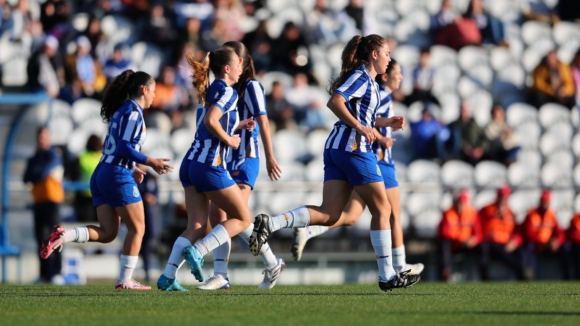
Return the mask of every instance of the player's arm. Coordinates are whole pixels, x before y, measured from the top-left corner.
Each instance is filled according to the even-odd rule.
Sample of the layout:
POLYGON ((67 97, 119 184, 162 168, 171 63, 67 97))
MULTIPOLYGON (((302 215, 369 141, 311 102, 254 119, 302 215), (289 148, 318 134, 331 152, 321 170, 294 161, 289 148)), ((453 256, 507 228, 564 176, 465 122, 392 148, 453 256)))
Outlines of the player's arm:
POLYGON ((398 116, 394 116, 390 118, 382 117, 376 117, 375 127, 390 127, 394 130, 404 129, 406 125, 406 121, 404 117, 398 116))
POLYGON ((358 121, 356 119, 348 110, 346 103, 346 98, 341 93, 335 92, 328 101, 327 105, 330 110, 342 121, 347 125, 353 128, 360 134, 366 137, 370 142, 374 142, 375 138, 375 135, 372 128, 365 126, 358 121))
POLYGON ((224 113, 220 107, 216 105, 212 105, 209 109, 207 113, 204 118, 204 123, 208 130, 216 137, 221 141, 233 148, 237 148, 240 143, 240 139, 238 135, 231 136, 223 129, 220 120, 224 113))

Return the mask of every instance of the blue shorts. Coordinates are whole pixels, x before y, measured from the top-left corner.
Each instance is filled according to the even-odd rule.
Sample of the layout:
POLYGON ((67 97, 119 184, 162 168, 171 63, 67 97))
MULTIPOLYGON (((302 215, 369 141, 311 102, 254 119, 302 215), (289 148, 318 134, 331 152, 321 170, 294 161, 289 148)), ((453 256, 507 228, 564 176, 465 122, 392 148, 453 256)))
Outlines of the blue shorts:
POLYGON ((138 189, 138 186, 133 177, 131 170, 120 166, 106 163, 99 163, 91 177, 90 184, 90 189, 95 207, 100 205, 107 204, 114 208, 123 206, 142 201, 141 195, 138 189))
POLYGON ((260 165, 258 158, 243 158, 229 162, 227 168, 235 183, 240 184, 248 184, 253 190, 257 178, 259 173, 260 165))
POLYGON ((325 149, 323 158, 324 160, 324 181, 331 180, 343 180, 348 181, 351 186, 356 186, 376 182, 384 182, 377 160, 376 155, 372 152, 348 152, 343 150, 333 149, 325 149))
POLYGON ((384 180, 385 188, 388 189, 398 187, 399 185, 396 175, 395 167, 396 166, 387 164, 382 161, 380 161, 378 165, 380 169, 384 180))
POLYGON ((235 184, 235 183, 227 170, 222 166, 214 166, 185 158, 184 158, 181 165, 179 173, 180 180, 184 188, 194 186, 197 192, 204 192, 215 191, 227 188, 235 184))

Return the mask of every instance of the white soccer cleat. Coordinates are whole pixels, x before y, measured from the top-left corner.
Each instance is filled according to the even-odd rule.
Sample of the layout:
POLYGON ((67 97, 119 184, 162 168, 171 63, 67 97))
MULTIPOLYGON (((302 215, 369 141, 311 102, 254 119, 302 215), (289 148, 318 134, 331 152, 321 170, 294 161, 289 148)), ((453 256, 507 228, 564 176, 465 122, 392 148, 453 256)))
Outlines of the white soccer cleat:
POLYGON ((405 268, 402 270, 410 270, 409 275, 419 275, 424 269, 424 264, 420 263, 415 263, 417 264, 406 264, 405 268))
POLYGON ((264 277, 262 282, 259 286, 258 289, 267 290, 273 288, 276 284, 278 278, 280 274, 284 269, 286 265, 283 259, 277 257, 278 263, 276 266, 271 269, 266 269, 263 271, 264 277))
POLYGON ((301 258, 305 245, 308 240, 308 232, 306 228, 294 228, 291 251, 293 255, 293 257, 295 261, 299 261, 301 258))
POLYGON ((195 287, 199 290, 228 290, 232 288, 228 279, 219 274, 218 274, 209 278, 205 284, 195 287))

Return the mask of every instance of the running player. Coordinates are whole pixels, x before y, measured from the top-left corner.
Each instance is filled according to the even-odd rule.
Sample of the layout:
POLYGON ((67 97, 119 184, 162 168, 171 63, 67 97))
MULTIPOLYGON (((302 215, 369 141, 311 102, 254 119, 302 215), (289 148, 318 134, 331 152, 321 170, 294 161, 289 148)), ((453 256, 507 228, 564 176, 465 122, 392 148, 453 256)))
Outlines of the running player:
POLYGON ((374 80, 377 74, 385 72, 390 61, 390 49, 385 39, 377 35, 363 36, 355 36, 349 41, 342 53, 342 65, 339 77, 330 84, 331 97, 327 105, 340 120, 336 123, 326 143, 324 154, 324 172, 323 201, 321 206, 303 206, 274 217, 260 214, 254 219, 254 229, 250 238, 250 248, 254 256, 258 254, 262 246, 272 233, 282 228, 305 227, 309 225, 318 225, 331 226, 338 221, 351 195, 353 188, 368 206, 372 216, 370 236, 376 254, 379 271, 379 288, 384 291, 410 286, 421 280, 419 275, 409 275, 408 271, 398 273, 393 270, 391 252, 391 233, 390 220, 391 210, 377 158, 372 149, 372 143, 376 140, 375 127, 390 126, 394 128, 402 128, 404 123, 404 119, 387 119, 375 116, 380 103, 379 87, 374 80))
MULTIPOLYGON (((264 145, 267 172, 271 180, 276 180, 280 178, 281 170, 274 156, 268 118, 266 114, 264 87, 255 78, 255 72, 252 58, 243 43, 235 41, 226 42, 223 46, 232 48, 243 62, 243 70, 239 80, 233 87, 237 90, 240 99, 238 103, 238 119, 255 119, 259 127, 251 131, 244 129, 235 132, 241 139, 241 145, 229 153, 227 169, 247 201, 254 186, 259 172, 260 162, 260 154, 258 148, 258 133, 264 145)), ((214 267, 214 275, 203 285, 196 288, 203 290, 230 289, 231 286, 227 276, 227 270, 232 241, 228 241, 213 251, 214 267)), ((262 247, 260 252, 265 268, 263 272, 264 277, 258 289, 270 289, 274 287, 280 273, 285 268, 285 263, 282 259, 275 256, 266 242, 262 247)), ((228 218, 224 211, 212 203, 210 209, 210 224, 214 227, 228 218)), ((253 229, 253 224, 247 229, 238 235, 247 243, 253 229)))
MULTIPOLYGON (((391 218, 393 249, 392 248, 393 266, 396 272, 411 270, 410 274, 420 274, 424 268, 424 264, 407 264, 400 215, 400 193, 391 151, 395 140, 392 136, 392 127, 381 127, 377 136, 377 140, 373 145, 373 150, 375 151, 384 181, 388 199, 391 206, 391 218)), ((292 250, 293 256, 296 261, 300 261, 305 244, 308 240, 336 227, 343 226, 352 226, 360 217, 366 205, 357 193, 353 192, 349 201, 339 221, 330 227, 324 226, 309 226, 305 228, 296 228, 293 235, 292 250)), ((394 118, 392 92, 400 87, 403 78, 400 65, 392 58, 385 74, 377 75, 376 80, 379 85, 381 98, 381 103, 377 111, 377 117, 394 118)))
POLYGON ((97 211, 99 226, 89 225, 68 230, 61 226, 55 226, 49 238, 43 243, 40 253, 41 258, 47 259, 54 250, 62 250, 64 243, 71 242, 84 243, 89 241, 107 243, 113 241, 117 236, 121 219, 126 225, 128 230, 122 250, 120 274, 115 289, 150 290, 151 286, 145 286, 132 279, 132 274, 136 266, 145 229, 144 208, 137 184, 143 181, 145 172, 136 167, 136 163, 148 165, 161 175, 172 171, 173 167, 166 162, 170 159, 154 159, 139 152, 146 138, 146 130, 143 118, 143 109, 149 108, 155 96, 155 80, 145 72, 126 70, 115 79, 106 90, 102 102, 101 115, 104 121, 109 122, 109 130, 105 142, 102 157, 90 180, 90 188, 97 211))

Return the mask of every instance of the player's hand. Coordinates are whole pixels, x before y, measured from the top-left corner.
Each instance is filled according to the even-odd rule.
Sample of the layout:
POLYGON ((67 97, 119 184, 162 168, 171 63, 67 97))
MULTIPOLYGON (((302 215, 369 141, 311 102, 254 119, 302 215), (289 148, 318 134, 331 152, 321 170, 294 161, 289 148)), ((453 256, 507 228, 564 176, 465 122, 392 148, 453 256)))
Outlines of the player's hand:
POLYGON ((227 144, 228 146, 234 149, 236 149, 240 146, 241 140, 240 136, 238 135, 234 135, 230 137, 227 144))
POLYGON ((137 167, 135 167, 135 169, 132 174, 134 179, 137 182, 135 183, 141 184, 143 181, 146 174, 146 172, 142 170, 137 167))
POLYGON ((253 118, 254 117, 250 117, 249 119, 242 120, 239 122, 238 129, 244 129, 249 131, 253 131, 255 129, 256 123, 253 118))
POLYGON ((391 119, 391 129, 392 127, 393 131, 400 130, 404 130, 404 129, 406 125, 406 121, 404 117, 400 116, 393 116, 391 119))
POLYGON ((268 175, 272 181, 273 181, 277 180, 281 178, 282 171, 274 157, 270 157, 272 158, 266 159, 266 167, 268 174, 268 175))
POLYGON ((152 168, 154 169, 154 171, 160 175, 166 174, 173 171, 173 166, 172 166, 167 163, 171 160, 167 158, 148 158, 146 164, 152 168))
POLYGON ((373 128, 372 128, 362 125, 356 129, 357 133, 367 138, 368 142, 371 143, 375 141, 376 139, 376 137, 373 131, 373 128))
POLYGON ((379 140, 381 144, 387 148, 391 148, 396 140, 395 138, 383 137, 383 138, 379 140))

